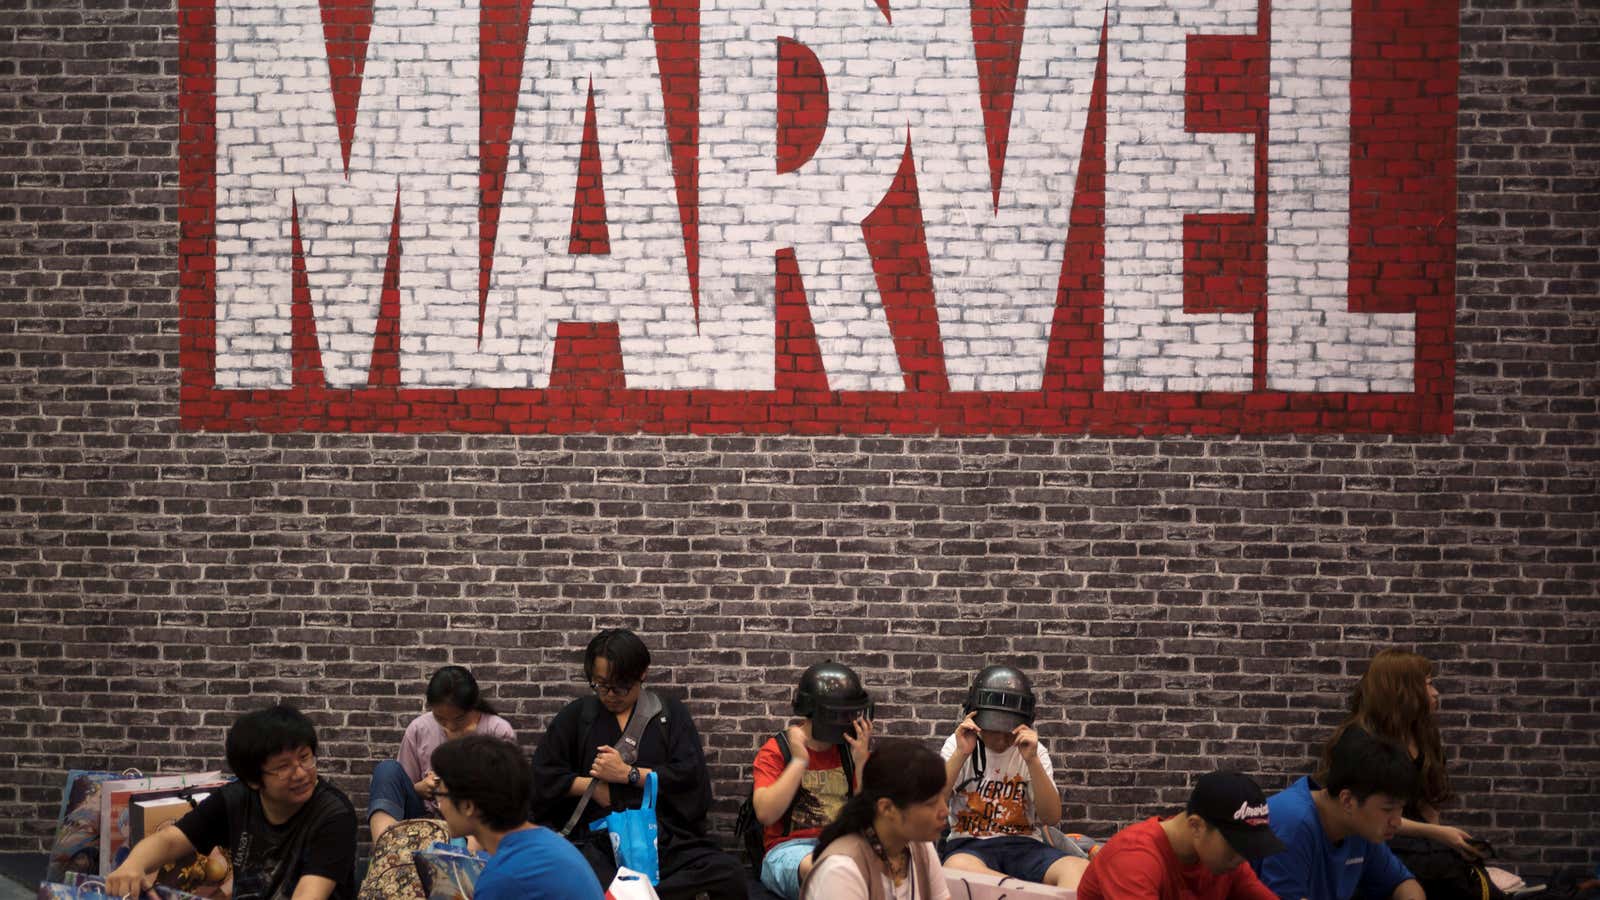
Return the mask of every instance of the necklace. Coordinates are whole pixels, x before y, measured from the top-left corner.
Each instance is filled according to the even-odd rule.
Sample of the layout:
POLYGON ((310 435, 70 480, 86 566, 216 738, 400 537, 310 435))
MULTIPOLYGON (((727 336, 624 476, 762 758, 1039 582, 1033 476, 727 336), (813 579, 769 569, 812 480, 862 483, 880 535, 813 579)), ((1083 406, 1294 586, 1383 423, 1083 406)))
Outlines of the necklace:
POLYGON ((891 860, 873 826, 869 825, 862 831, 864 837, 873 851, 886 866, 893 882, 897 885, 904 882, 909 873, 910 865, 910 845, 906 846, 899 855, 897 859, 891 860))

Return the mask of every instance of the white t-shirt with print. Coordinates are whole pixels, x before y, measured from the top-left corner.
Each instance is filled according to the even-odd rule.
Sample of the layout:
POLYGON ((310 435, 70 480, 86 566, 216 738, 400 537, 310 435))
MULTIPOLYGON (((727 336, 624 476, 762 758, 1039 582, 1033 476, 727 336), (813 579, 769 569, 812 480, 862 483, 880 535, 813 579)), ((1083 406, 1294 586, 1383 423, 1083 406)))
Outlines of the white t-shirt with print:
MULTIPOLYGON (((967 758, 956 778, 955 789, 949 803, 950 838, 986 838, 1017 835, 1035 837, 1038 823, 1030 773, 1022 752, 1014 745, 1003 753, 996 754, 985 750, 985 771, 976 774, 977 752, 967 758)), ((1042 742, 1037 745, 1036 754, 1047 776, 1053 778, 1053 766, 1042 742)), ((956 754, 956 738, 951 734, 940 750, 946 761, 956 754)))

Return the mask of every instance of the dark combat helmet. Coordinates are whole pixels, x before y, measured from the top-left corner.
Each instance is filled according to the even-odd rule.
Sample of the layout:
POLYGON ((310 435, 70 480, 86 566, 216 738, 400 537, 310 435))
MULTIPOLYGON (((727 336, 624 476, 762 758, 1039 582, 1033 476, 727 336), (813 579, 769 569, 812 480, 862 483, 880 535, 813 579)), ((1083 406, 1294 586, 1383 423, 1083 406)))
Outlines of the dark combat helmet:
POLYGON ((794 714, 812 720, 812 738, 820 742, 834 744, 841 743, 857 717, 873 718, 874 706, 858 675, 850 668, 840 663, 828 661, 811 666, 801 676, 793 701, 794 714))
POLYGON ((975 676, 963 705, 963 715, 976 711, 975 723, 983 730, 1009 733, 1019 725, 1032 725, 1035 717, 1035 696, 1029 679, 1021 670, 1005 665, 991 665, 983 669, 975 676))

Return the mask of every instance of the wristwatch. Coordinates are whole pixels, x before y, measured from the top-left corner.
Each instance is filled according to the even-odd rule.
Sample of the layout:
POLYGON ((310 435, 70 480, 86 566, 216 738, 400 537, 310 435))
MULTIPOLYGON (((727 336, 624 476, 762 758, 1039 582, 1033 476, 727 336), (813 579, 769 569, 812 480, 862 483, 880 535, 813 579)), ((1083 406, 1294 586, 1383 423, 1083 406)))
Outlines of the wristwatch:
POLYGON ((640 779, 640 773, 637 766, 631 767, 627 777, 627 782, 629 786, 637 786, 640 779))

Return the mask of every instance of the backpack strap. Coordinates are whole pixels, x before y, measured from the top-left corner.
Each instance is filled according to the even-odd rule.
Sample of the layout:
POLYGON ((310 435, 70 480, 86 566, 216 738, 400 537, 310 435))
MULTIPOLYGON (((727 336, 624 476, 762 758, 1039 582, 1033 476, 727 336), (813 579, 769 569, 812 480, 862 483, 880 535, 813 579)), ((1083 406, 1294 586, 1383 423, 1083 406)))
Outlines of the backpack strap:
MULTIPOLYGON (((775 733, 775 739, 779 749, 785 770, 793 757, 786 733, 782 731, 775 733)), ((781 818, 781 834, 787 837, 792 831, 792 815, 794 804, 792 799, 790 804, 785 810, 781 818)))
POLYGON ((616 748, 623 761, 631 765, 636 761, 643 732, 652 720, 660 716, 665 726, 664 705, 659 696, 648 690, 644 690, 637 701, 616 748))
MULTIPOLYGON (((847 786, 846 797, 853 796, 857 789, 855 767, 853 756, 848 743, 841 743, 837 745, 847 786)), ((785 732, 779 732, 775 735, 785 767, 792 760, 792 755, 785 732)), ((783 829, 782 834, 786 836, 792 832, 792 816, 794 801, 792 801, 782 816, 783 829)))
POLYGON ((973 767, 973 775, 966 779, 955 784, 952 792, 959 792, 965 790, 968 785, 981 782, 986 768, 986 752, 980 737, 973 754, 967 760, 973 767))

